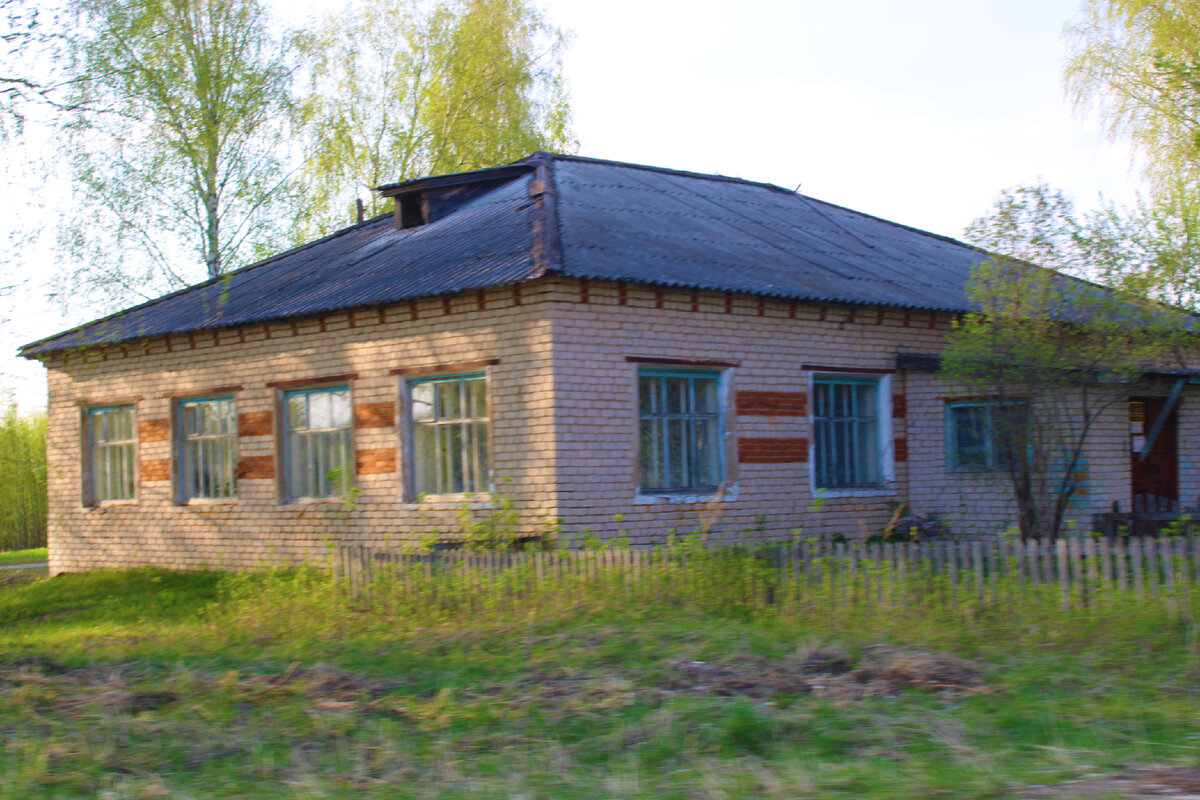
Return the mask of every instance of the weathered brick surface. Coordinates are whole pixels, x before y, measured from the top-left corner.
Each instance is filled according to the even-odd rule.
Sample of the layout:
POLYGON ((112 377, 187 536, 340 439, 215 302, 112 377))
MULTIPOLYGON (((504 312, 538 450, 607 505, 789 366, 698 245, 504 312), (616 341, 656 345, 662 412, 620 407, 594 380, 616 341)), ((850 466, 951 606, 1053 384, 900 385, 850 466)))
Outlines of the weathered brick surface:
POLYGON ((143 443, 147 443, 168 441, 170 432, 168 419, 164 418, 157 419, 140 419, 138 422, 138 438, 143 443))
POLYGON ((273 456, 244 456, 238 460, 235 475, 237 479, 272 479, 275 474, 273 456))
POLYGON ((742 437, 738 439, 737 452, 739 464, 798 463, 806 463, 808 459, 808 439, 800 437, 772 438, 768 437, 742 437))
POLYGON ((356 450, 356 471, 358 475, 375 475, 392 473, 396 472, 396 453, 395 448, 373 448, 356 450))
POLYGON ((356 428, 381 428, 392 427, 395 423, 396 404, 392 402, 381 402, 377 403, 362 403, 354 405, 354 424, 356 428))
POLYGON ((268 436, 274 434, 274 414, 272 410, 244 413, 238 414, 238 435, 243 437, 250 436, 268 436))
MULTIPOLYGON (((325 558, 329 541, 389 546, 455 533, 464 501, 484 515, 487 501, 447 495, 416 502, 411 481, 404 380, 454 365, 475 364, 488 375, 490 456, 493 477, 520 513, 519 534, 539 535, 556 519, 568 535, 622 536, 640 545, 662 541, 668 532, 703 527, 726 539, 832 534, 863 537, 883 528, 899 504, 918 514, 938 513, 958 533, 997 533, 1015 522, 1010 491, 1002 474, 951 472, 945 456, 945 397, 964 394, 935 374, 894 372, 896 352, 935 353, 941 349, 949 318, 924 312, 781 303, 734 295, 590 282, 582 304, 578 282, 556 278, 462 297, 422 301, 347 313, 200 335, 164 337, 109 351, 107 360, 70 352, 50 363, 49 435, 50 555, 53 572, 150 563, 173 567, 249 567, 325 558), (637 474, 637 377, 640 361, 667 360, 683 366, 719 362, 725 397, 726 483, 715 496, 641 496, 637 474), (316 376, 347 376, 355 412, 356 484, 361 491, 349 512, 340 502, 281 502, 274 411, 282 388, 316 376), (886 483, 871 490, 826 490, 816 504, 807 452, 812 435, 808 400, 813 368, 865 370, 880 375, 885 412, 879 428, 886 483), (170 397, 197 396, 216 384, 232 385, 239 420, 237 500, 179 506, 173 499, 170 397), (84 507, 81 492, 81 405, 117 401, 135 403, 141 476, 136 503, 84 507)), ((1107 413, 1087 452, 1085 491, 1070 511, 1080 522, 1129 495, 1129 435, 1123 407, 1107 413)), ((1200 393, 1189 387, 1180 405, 1180 490, 1185 505, 1200 501, 1200 393)))
POLYGON ((791 416, 802 417, 807 415, 807 396, 802 392, 758 391, 740 390, 735 393, 735 407, 737 415, 778 416, 791 416))
POLYGON ((139 477, 142 482, 165 481, 170 479, 170 459, 143 459, 139 464, 139 477))

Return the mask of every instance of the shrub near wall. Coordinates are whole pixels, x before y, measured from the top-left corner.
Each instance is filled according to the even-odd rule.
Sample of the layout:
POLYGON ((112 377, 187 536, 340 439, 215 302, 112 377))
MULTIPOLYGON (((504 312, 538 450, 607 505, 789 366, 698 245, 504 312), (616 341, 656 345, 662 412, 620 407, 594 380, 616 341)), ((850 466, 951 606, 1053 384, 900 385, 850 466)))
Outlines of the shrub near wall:
POLYGON ((0 550, 21 549, 46 546, 47 525, 46 450, 46 416, 44 412, 19 414, 15 405, 0 413, 0 550))

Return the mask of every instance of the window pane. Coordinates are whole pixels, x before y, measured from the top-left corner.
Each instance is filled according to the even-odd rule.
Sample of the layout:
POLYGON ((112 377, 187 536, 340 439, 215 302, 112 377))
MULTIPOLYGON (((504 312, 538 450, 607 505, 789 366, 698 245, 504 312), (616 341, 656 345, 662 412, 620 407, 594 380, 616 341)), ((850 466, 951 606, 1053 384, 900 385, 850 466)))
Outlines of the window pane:
POLYGON ((671 377, 666 379, 666 412, 672 414, 680 414, 689 410, 688 387, 689 381, 685 378, 671 377))
POLYGON ((314 392, 306 395, 308 410, 308 428, 313 429, 320 429, 333 427, 333 414, 331 406, 331 399, 332 393, 326 392, 314 392))
POLYGON ((638 381, 639 413, 646 414, 660 413, 660 395, 661 379, 642 376, 638 381))
POLYGON ((640 482, 641 488, 665 488, 665 483, 660 452, 662 444, 662 421, 657 419, 642 419, 639 424, 639 462, 640 482))
POLYGON ((667 488, 681 488, 689 485, 687 444, 688 440, 687 421, 679 419, 668 419, 666 423, 667 427, 667 488))
POLYGON ((988 466, 987 414, 984 406, 951 407, 953 461, 957 467, 980 468, 988 466))
POLYGON ((440 489, 436 479, 437 456, 436 435, 437 428, 430 426, 419 426, 413 430, 414 473, 415 489, 417 493, 439 493, 440 489))
POLYGON ((716 419, 699 419, 693 422, 695 479, 698 486, 716 486, 720 481, 719 425, 716 419))
POLYGON ((699 413, 714 413, 718 412, 717 382, 714 378, 698 378, 693 380, 695 402, 694 410, 699 413))
POLYGON ((287 399, 288 409, 288 427, 292 429, 302 429, 308 427, 307 405, 305 396, 301 394, 290 395, 287 399))
POLYGON ((434 416, 433 411, 433 401, 435 385, 431 383, 421 383, 410 386, 410 393, 412 408, 412 416, 415 421, 433 420, 434 416))
POLYGON ((476 418, 482 418, 487 416, 487 406, 486 389, 485 380, 481 379, 473 379, 464 381, 469 397, 469 416, 476 418))
POLYGON ((878 384, 854 380, 836 380, 822 379, 814 382, 813 399, 814 474, 817 487, 846 487, 879 485, 882 479, 879 453, 880 447, 877 402, 878 384))
POLYGON ((409 385, 411 401, 414 487, 417 493, 456 493, 486 490, 489 485, 488 477, 487 396, 486 379, 478 375, 420 381, 409 385))
POLYGON ((330 392, 328 395, 330 399, 331 409, 331 426, 339 428, 347 428, 351 426, 351 409, 349 397, 349 392, 344 390, 330 392))

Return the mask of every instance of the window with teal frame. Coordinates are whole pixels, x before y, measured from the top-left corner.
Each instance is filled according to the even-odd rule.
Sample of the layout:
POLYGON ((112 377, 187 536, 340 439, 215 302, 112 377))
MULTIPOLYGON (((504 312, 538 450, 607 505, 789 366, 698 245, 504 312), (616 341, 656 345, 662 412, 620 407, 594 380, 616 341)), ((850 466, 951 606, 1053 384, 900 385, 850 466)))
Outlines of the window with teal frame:
POLYGON ((353 484, 353 465, 351 445, 352 418, 350 392, 348 386, 332 386, 286 392, 283 399, 286 418, 285 456, 287 492, 289 499, 337 497, 346 494, 353 484))
POLYGON ((813 465, 816 488, 874 488, 882 485, 879 410, 880 378, 837 375, 822 375, 813 377, 813 465))
POLYGON ((1012 461, 1013 454, 1027 450, 1028 430, 1028 407, 1023 399, 994 399, 951 401, 946 404, 946 446, 947 468, 951 471, 992 471, 1002 469, 1012 461))
POLYGON ((638 371, 639 447, 639 485, 642 492, 712 492, 724 481, 723 425, 720 391, 721 373, 709 371, 679 371, 643 368, 638 371))
POLYGON ((490 490, 488 431, 489 420, 486 378, 482 372, 415 379, 408 381, 414 490, 415 494, 453 494, 486 491, 490 490))
POLYGON ((131 500, 135 498, 136 484, 135 462, 136 436, 133 405, 88 408, 86 412, 88 455, 88 471, 86 477, 85 495, 88 505, 108 501, 131 500))
POLYGON ((185 501, 196 499, 230 499, 236 497, 237 424, 234 399, 228 396, 215 396, 176 400, 176 410, 179 462, 177 477, 179 481, 179 499, 185 501))

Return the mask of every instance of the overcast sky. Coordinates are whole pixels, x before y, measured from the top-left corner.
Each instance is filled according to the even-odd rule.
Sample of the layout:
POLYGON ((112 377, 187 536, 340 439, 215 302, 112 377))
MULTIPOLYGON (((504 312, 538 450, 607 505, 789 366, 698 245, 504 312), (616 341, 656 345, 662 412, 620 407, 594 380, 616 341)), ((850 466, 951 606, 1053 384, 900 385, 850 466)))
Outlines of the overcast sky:
MULTIPOLYGON (((1077 117, 1062 92, 1063 27, 1078 14, 1079 0, 859 0, 853 3, 824 0, 542 0, 551 22, 574 33, 564 62, 582 155, 734 176, 768 182, 912 226, 956 237, 971 220, 986 211, 1001 188, 1043 179, 1066 190, 1082 207, 1091 206, 1100 193, 1124 203, 1132 199, 1138 183, 1125 144, 1107 144, 1096 121, 1077 117)), ((11 387, 23 408, 44 405, 42 367, 9 356, 16 347, 80 321, 63 317, 46 298, 40 279, 56 268, 48 236, 39 245, 10 247, 8 256, 29 281, 0 333, 0 383, 11 387)), ((35 227, 47 211, 28 202, 39 197, 48 207, 64 202, 60 189, 44 177, 44 169, 25 170, 10 153, 2 166, 8 187, 0 203, 6 224, 35 227)), ((275 1, 284 24, 299 24, 310 11, 335 6, 334 0, 312 0, 311 4, 275 1)))

